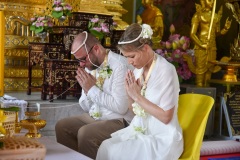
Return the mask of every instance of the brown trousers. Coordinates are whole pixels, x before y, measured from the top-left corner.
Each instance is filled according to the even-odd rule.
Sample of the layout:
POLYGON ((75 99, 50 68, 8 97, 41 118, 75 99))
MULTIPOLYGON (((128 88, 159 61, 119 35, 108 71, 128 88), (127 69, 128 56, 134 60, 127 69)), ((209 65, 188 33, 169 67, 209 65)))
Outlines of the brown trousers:
POLYGON ((111 137, 110 134, 125 127, 125 124, 123 119, 104 120, 102 122, 101 120, 97 121, 95 120, 86 113, 84 113, 79 116, 65 118, 61 120, 58 121, 55 127, 56 135, 57 142, 62 144, 89 157, 93 159, 97 158, 96 157, 97 151, 102 142, 103 141, 111 137))

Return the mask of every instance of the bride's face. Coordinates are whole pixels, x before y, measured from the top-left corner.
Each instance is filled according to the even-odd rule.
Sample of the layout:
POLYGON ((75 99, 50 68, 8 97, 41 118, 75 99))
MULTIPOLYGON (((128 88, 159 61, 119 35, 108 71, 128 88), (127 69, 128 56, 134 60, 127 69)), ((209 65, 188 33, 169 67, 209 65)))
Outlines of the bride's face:
POLYGON ((147 59, 144 56, 144 52, 140 51, 142 50, 138 50, 136 51, 124 52, 123 50, 122 54, 127 58, 128 63, 132 65, 133 67, 138 69, 142 68, 145 64, 147 59))
POLYGON ((129 64, 130 64, 136 68, 139 69, 145 66, 149 61, 147 54, 146 45, 143 45, 142 47, 136 50, 132 51, 121 51, 123 55, 127 58, 129 64))

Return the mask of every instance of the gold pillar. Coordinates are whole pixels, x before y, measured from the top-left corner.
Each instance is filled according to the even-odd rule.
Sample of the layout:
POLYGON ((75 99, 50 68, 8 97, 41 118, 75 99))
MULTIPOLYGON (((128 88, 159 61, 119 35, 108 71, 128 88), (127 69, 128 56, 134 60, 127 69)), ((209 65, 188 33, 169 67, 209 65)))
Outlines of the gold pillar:
POLYGON ((5 20, 4 11, 0 11, 0 97, 4 95, 4 53, 5 39, 4 41, 5 37, 5 20))

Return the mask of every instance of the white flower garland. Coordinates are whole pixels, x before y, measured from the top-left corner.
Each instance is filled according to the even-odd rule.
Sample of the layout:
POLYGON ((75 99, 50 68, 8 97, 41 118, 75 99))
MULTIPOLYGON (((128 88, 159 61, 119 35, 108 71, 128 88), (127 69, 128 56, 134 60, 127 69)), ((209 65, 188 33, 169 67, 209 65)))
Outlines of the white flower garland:
POLYGON ((96 83, 97 87, 101 89, 102 91, 103 84, 105 80, 105 79, 110 77, 112 73, 112 70, 108 64, 107 66, 105 66, 101 69, 99 71, 99 76, 96 83))
MULTIPOLYGON (((101 90, 103 90, 103 87, 104 81, 112 75, 112 70, 109 65, 106 65, 102 67, 99 71, 99 77, 97 79, 96 86, 101 90)), ((103 115, 100 113, 100 109, 98 105, 94 104, 91 108, 89 112, 90 116, 94 118, 96 120, 101 119, 99 118, 103 115)), ((107 55, 105 58, 104 64, 108 63, 106 62, 107 60, 107 55)))
MULTIPOLYGON (((136 115, 133 121, 132 122, 133 128, 137 134, 138 133, 145 134, 146 129, 147 131, 147 126, 145 119, 146 119, 148 115, 145 111, 140 105, 135 102, 133 104, 132 103, 133 111, 136 115)), ((152 70, 155 65, 156 61, 157 58, 155 52, 154 54, 154 58, 152 63, 150 67, 144 82, 141 90, 141 95, 145 97, 147 87, 147 83, 150 77, 152 70)))
MULTIPOLYGON (((105 80, 106 79, 110 77, 112 73, 112 70, 108 64, 107 66, 105 66, 99 70, 99 77, 97 79, 96 86, 100 89, 102 90, 103 89, 103 85, 105 80)), ((90 116, 94 118, 96 120, 101 119, 99 118, 103 115, 100 113, 100 109, 98 105, 94 104, 91 108, 89 112, 90 116)))
MULTIPOLYGON (((133 125, 135 131, 140 133, 144 134, 147 128, 144 124, 143 121, 143 119, 147 117, 147 115, 145 111, 140 105, 135 102, 132 104, 133 110, 133 111, 135 114, 137 118, 136 122, 133 125)), ((141 95, 145 96, 145 93, 146 89, 144 86, 141 90, 141 95)))
POLYGON ((99 106, 95 104, 90 108, 89 113, 89 115, 96 120, 99 120, 102 115, 101 115, 99 106))
POLYGON ((133 109, 133 111, 137 116, 144 117, 146 116, 146 114, 144 110, 145 109, 142 109, 139 105, 139 103, 138 105, 135 101, 132 105, 133 109))

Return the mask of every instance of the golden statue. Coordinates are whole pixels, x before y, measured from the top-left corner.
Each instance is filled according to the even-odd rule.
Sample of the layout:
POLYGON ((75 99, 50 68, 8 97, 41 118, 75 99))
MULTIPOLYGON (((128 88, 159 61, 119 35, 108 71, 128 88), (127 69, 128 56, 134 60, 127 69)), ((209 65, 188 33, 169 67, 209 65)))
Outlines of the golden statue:
POLYGON ((153 30, 153 41, 154 45, 155 45, 159 44, 162 38, 164 29, 163 20, 163 15, 161 11, 158 7, 154 6, 154 0, 142 0, 142 5, 144 6, 144 10, 142 14, 141 15, 137 15, 137 21, 139 24, 146 23, 144 24, 149 24, 153 30))
MULTIPOLYGON (((226 4, 225 4, 227 8, 231 10, 233 14, 233 16, 238 23, 239 30, 240 28, 240 9, 239 5, 240 0, 225 0, 226 2, 226 4)), ((231 60, 232 61, 240 62, 240 54, 239 56, 240 50, 240 46, 239 42, 240 38, 240 29, 238 32, 238 36, 235 40, 234 38, 234 44, 231 44, 230 48, 230 52, 231 60)))
POLYGON ((192 23, 191 27, 190 36, 193 41, 195 45, 194 47, 195 65, 193 63, 191 57, 187 56, 186 59, 189 67, 192 72, 196 74, 196 78, 195 82, 197 86, 207 86, 207 81, 211 78, 211 74, 217 72, 222 68, 220 66, 216 66, 208 61, 216 61, 216 35, 226 34, 229 29, 231 25, 231 21, 227 18, 223 29, 220 29, 220 22, 222 15, 222 6, 216 15, 215 11, 216 5, 216 0, 214 1, 204 0, 200 0, 201 4, 202 5, 196 4, 196 12, 192 18, 192 23))

